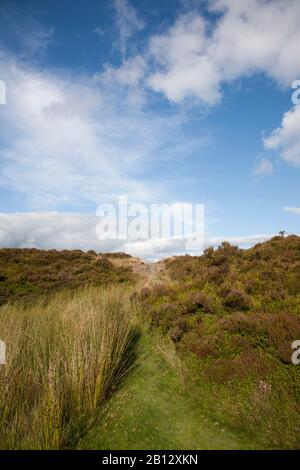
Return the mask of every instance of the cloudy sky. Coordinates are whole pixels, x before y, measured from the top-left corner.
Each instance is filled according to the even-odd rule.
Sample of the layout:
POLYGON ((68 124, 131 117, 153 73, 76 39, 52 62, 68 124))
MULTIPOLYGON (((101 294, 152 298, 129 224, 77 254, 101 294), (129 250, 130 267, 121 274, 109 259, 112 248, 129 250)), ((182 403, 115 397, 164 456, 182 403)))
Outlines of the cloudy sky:
POLYGON ((99 204, 116 201, 119 195, 126 195, 129 201, 148 204, 186 202, 205 203, 206 221, 206 243, 216 244, 224 238, 246 247, 282 230, 299 234, 300 216, 299 179, 300 173, 300 106, 292 103, 292 83, 300 79, 300 0, 77 0, 0 0, 0 78, 6 85, 6 105, 0 104, 0 246, 74 248, 104 250, 125 250, 143 257, 155 258, 181 252, 183 248, 179 240, 117 241, 99 241, 96 236, 96 209, 99 204))

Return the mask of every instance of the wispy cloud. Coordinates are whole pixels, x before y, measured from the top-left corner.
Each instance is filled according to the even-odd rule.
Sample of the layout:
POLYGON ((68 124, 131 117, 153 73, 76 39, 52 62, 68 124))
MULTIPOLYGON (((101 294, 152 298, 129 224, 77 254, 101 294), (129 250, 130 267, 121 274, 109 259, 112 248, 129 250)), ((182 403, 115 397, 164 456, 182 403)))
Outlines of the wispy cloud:
POLYGON ((98 27, 94 29, 93 32, 99 36, 101 37, 101 36, 105 35, 106 32, 104 28, 100 27, 98 27))
MULTIPOLYGON (((100 203, 104 198, 122 192, 137 198, 148 198, 146 185, 130 174, 130 161, 134 160, 137 167, 142 156, 138 153, 139 140, 131 146, 128 142, 131 134, 138 127, 142 130, 143 124, 135 114, 135 109, 127 110, 127 119, 117 118, 119 109, 115 109, 108 96, 102 93, 98 83, 84 77, 74 79, 71 77, 54 75, 23 67, 10 60, 1 62, 1 75, 7 84, 7 106, 1 116, 2 138, 5 144, 1 150, 1 160, 0 185, 23 193, 27 199, 29 207, 58 208, 67 203, 74 206, 91 202, 100 203)), ((147 132, 151 133, 152 126, 147 132)))
POLYGON ((284 206, 284 211, 292 214, 299 215, 300 215, 300 207, 290 207, 286 206, 285 208, 284 206))
POLYGON ((141 55, 136 55, 122 62, 121 66, 117 67, 107 66, 106 69, 99 77, 107 83, 112 85, 116 82, 118 86, 121 85, 131 87, 139 87, 141 93, 143 87, 142 81, 143 81, 147 67, 145 59, 141 55))
MULTIPOLYGON (((0 116, 2 146, 0 150, 1 165, 0 176, 0 187, 22 193, 27 209, 60 210, 67 206, 73 210, 83 209, 92 204, 94 208, 104 200, 115 198, 119 194, 127 194, 129 198, 137 201, 162 200, 171 196, 166 187, 146 172, 151 161, 152 171, 159 166, 163 159, 171 159, 173 154, 177 157, 178 148, 184 148, 186 159, 195 141, 187 136, 184 131, 185 116, 176 112, 166 113, 149 110, 140 91, 129 89, 128 82, 135 83, 138 77, 128 74, 126 69, 118 72, 119 83, 114 83, 111 70, 95 77, 84 75, 75 76, 26 66, 9 55, 2 55, 0 62, 0 73, 7 85, 7 104, 0 116), (124 83, 120 84, 120 76, 124 72, 122 79, 124 83)), ((197 139, 199 149, 206 144, 201 134, 197 139)))
POLYGON ((140 17, 136 9, 132 6, 130 2, 126 0, 114 0, 114 5, 116 13, 116 25, 118 29, 119 33, 119 38, 118 42, 119 48, 123 56, 125 56, 128 48, 128 42, 133 35, 144 28, 144 21, 140 17))
POLYGON ((254 171, 254 175, 258 176, 265 175, 270 175, 272 174, 274 170, 273 163, 269 160, 264 159, 259 162, 254 171))
POLYGON ((29 58, 45 53, 52 41, 54 31, 52 27, 47 27, 41 23, 35 15, 29 5, 25 3, 22 6, 20 3, 16 4, 8 0, 0 3, 0 26, 2 39, 5 39, 5 46, 14 45, 20 56, 25 55, 29 58))

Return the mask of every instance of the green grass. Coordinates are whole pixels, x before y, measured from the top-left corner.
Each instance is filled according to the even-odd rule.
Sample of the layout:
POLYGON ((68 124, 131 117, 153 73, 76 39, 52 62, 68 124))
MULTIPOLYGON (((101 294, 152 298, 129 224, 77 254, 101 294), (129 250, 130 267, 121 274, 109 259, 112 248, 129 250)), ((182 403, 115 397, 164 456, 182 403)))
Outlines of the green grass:
POLYGON ((19 299, 17 303, 0 306, 0 336, 7 344, 7 364, 0 369, 0 446, 6 449, 56 449, 60 448, 107 449, 300 449, 300 368, 291 364, 291 343, 300 336, 300 237, 292 236, 287 238, 279 237, 246 251, 242 251, 225 243, 217 250, 208 249, 203 257, 179 257, 165 262, 166 271, 135 284, 135 276, 126 265, 119 268, 106 257, 99 257, 94 253, 23 250, 0 250, 0 303, 19 299), (94 282, 101 287, 74 288, 94 282))
POLYGON ((91 429, 80 443, 79 447, 83 449, 214 449, 241 449, 254 447, 254 442, 247 441, 247 436, 235 433, 206 409, 208 396, 203 397, 203 391, 200 387, 189 381, 188 377, 181 377, 185 372, 179 370, 178 364, 171 363, 157 346, 157 341, 153 335, 144 334, 140 344, 140 357, 138 366, 122 384, 121 389, 117 391, 103 409, 95 426, 91 429))
POLYGON ((7 363, 0 368, 0 448, 5 449, 49 449, 74 448, 79 438, 89 427, 97 415, 101 406, 118 385, 130 368, 134 359, 134 349, 137 333, 134 323, 135 318, 128 291, 116 286, 108 288, 85 288, 72 293, 66 293, 54 296, 48 301, 43 300, 25 307, 19 304, 2 306, 0 310, 0 323, 1 339, 7 343, 7 363))

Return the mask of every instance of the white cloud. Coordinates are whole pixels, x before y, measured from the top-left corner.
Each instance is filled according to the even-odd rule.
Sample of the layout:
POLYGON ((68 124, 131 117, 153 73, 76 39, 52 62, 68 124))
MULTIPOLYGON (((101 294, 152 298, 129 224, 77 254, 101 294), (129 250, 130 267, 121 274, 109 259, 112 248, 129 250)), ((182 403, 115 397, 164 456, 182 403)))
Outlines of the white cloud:
POLYGON ((210 238, 208 242, 207 241, 207 246, 213 246, 215 247, 220 245, 224 240, 227 241, 233 245, 237 245, 244 248, 266 241, 274 236, 274 234, 253 234, 255 235, 245 236, 232 236, 220 237, 210 238))
POLYGON ((34 247, 44 249, 56 248, 57 249, 80 249, 87 250, 92 249, 103 252, 112 251, 125 251, 133 255, 149 259, 164 257, 176 253, 185 253, 185 240, 163 239, 163 238, 139 241, 117 240, 99 240, 96 235, 96 228, 99 221, 99 217, 82 214, 63 213, 51 212, 45 212, 43 213, 12 213, 8 214, 0 213, 0 247, 34 247))
MULTIPOLYGON (((0 213, 0 247, 34 247, 42 249, 79 249, 86 250, 93 249, 100 252, 124 251, 132 255, 151 260, 156 260, 175 255, 186 254, 185 239, 171 239, 161 238, 138 241, 116 240, 99 240, 96 235, 96 228, 99 218, 95 216, 80 214, 49 212, 41 213, 12 213, 8 214, 0 213)), ((245 237, 228 237, 208 238, 204 246, 219 246, 224 239, 233 244, 237 244, 242 247, 247 247, 271 238, 271 235, 261 235, 245 237)))
POLYGON ((264 145, 266 149, 278 150, 283 160, 294 166, 300 166, 300 106, 298 105, 292 108, 286 113, 284 115, 282 121, 281 126, 273 131, 269 137, 264 138, 264 145))
POLYGON ((288 212, 289 213, 295 214, 296 215, 300 215, 300 208, 296 207, 286 207, 288 206, 284 207, 284 211, 288 212))
MULTIPOLYGON (((130 177, 126 169, 126 162, 131 159, 125 148, 120 153, 120 147, 114 144, 110 135, 118 132, 122 139, 122 130, 114 120, 114 111, 109 107, 100 90, 92 81, 81 78, 61 77, 25 68, 8 59, 0 64, 1 75, 7 84, 7 104, 1 114, 1 127, 3 143, 0 156, 2 162, 0 176, 0 186, 24 193, 29 199, 29 204, 33 206, 50 207, 71 203, 101 202, 103 195, 121 191, 130 194, 145 194, 143 184, 130 177)), ((130 118, 126 129, 130 133, 130 118)))
MULTIPOLYGON (((197 252, 188 252, 186 248, 186 239, 173 239, 159 238, 157 239, 152 239, 125 243, 122 247, 121 251, 127 252, 143 259, 154 261, 174 256, 178 256, 187 254, 194 255, 202 255, 202 249, 197 252)), ((272 237, 272 235, 257 234, 259 235, 254 235, 241 237, 235 236, 210 238, 206 238, 203 249, 212 246, 216 248, 224 241, 228 241, 233 245, 237 245, 242 248, 246 248, 265 241, 272 237)))
POLYGON ((178 19, 176 23, 165 35, 153 37, 150 44, 150 53, 156 61, 158 67, 158 71, 150 76, 147 83, 156 91, 163 91, 170 101, 178 102, 182 101, 185 97, 194 96, 210 104, 215 104, 218 100, 220 96, 219 89, 219 75, 215 65, 211 59, 206 53, 208 45, 208 40, 205 30, 206 27, 205 22, 200 16, 188 15, 178 19))
POLYGON ((135 56, 123 61, 120 67, 116 68, 109 66, 106 69, 101 75, 101 79, 105 80, 107 83, 111 83, 116 82, 122 85, 130 87, 134 87, 138 86, 144 77, 146 68, 147 66, 144 59, 140 56, 135 56))
MULTIPOLYGON (((159 115, 145 106, 147 86, 156 91, 164 93, 169 100, 179 103, 188 98, 195 98, 208 105, 214 105, 222 98, 222 85, 247 75, 262 72, 276 81, 278 85, 286 86, 300 74, 299 50, 300 32, 298 25, 300 6, 299 0, 216 0, 208 4, 219 16, 212 22, 195 12, 179 17, 173 26, 161 34, 152 38, 144 58, 137 54, 127 57, 129 39, 143 27, 143 23, 132 6, 125 0, 115 0, 116 19, 119 30, 119 46, 124 58, 122 64, 118 69, 108 66, 102 74, 95 77, 73 76, 56 72, 42 72, 36 67, 27 67, 0 52, 0 75, 7 85, 7 105, 1 109, 0 187, 23 194, 26 208, 40 210, 66 210, 65 207, 83 211, 119 194, 126 194, 135 201, 162 200, 165 189, 152 184, 145 176, 145 168, 155 172, 155 160, 176 156, 176 151, 188 158, 190 144, 199 148, 202 139, 185 139, 181 131, 185 115, 159 115)), ((173 240, 153 240, 126 244, 118 242, 100 244, 94 233, 95 217, 86 215, 42 212, 42 214, 1 214, 0 243, 4 245, 96 249, 105 251, 124 250, 153 258, 157 255, 161 257, 185 252, 183 243, 173 240)), ((283 118, 282 126, 264 140, 266 148, 279 149, 284 160, 295 165, 300 165, 300 143, 297 133, 300 122, 300 108, 293 108, 283 118)), ((248 237, 231 237, 230 241, 244 246, 266 239, 268 235, 256 235, 248 237)), ((264 160, 258 166, 256 174, 271 173, 271 162, 264 160)), ((48 34, 31 35, 34 41, 28 48, 34 53, 38 44, 37 38, 43 37, 48 44, 48 34)), ((208 240, 208 244, 219 244, 220 238, 208 240)))
POLYGON ((273 164, 270 160, 262 159, 257 166, 254 171, 254 175, 258 175, 256 176, 263 175, 270 175, 272 174, 274 169, 273 166, 273 164))
POLYGON ((192 141, 183 134, 182 127, 185 117, 176 113, 165 115, 149 110, 144 104, 144 97, 134 85, 139 78, 139 70, 144 64, 138 58, 128 60, 136 64, 136 73, 125 67, 118 71, 108 70, 98 77, 72 76, 44 71, 31 67, 27 67, 2 53, 0 57, 0 76, 5 81, 7 90, 7 104, 1 108, 0 119, 1 133, 0 166, 0 187, 23 194, 26 210, 55 210, 70 207, 74 210, 82 210, 87 206, 95 207, 105 200, 124 193, 134 201, 165 200, 167 188, 163 185, 147 180, 147 165, 151 164, 153 169, 162 158, 168 158, 181 144, 187 152, 192 141), (116 72, 117 80, 108 79, 116 72))
POLYGON ((300 2, 296 0, 233 0, 215 0, 209 3, 211 10, 220 16, 211 22, 195 12, 179 17, 175 24, 164 33, 152 38, 149 49, 150 54, 156 65, 156 70, 148 78, 148 85, 156 91, 164 93, 170 101, 180 102, 186 98, 194 97, 207 104, 212 105, 216 104, 220 98, 222 84, 256 73, 264 73, 276 81, 279 86, 289 86, 300 73, 299 50, 300 32, 298 19, 300 14, 300 2))
POLYGON ((297 44, 300 38, 298 19, 300 11, 300 5, 298 0, 242 0, 214 0, 212 9, 223 14, 212 35, 213 43, 213 54, 216 60, 224 74, 225 79, 230 80, 242 75, 259 71, 263 72, 284 86, 289 86, 300 71, 300 67, 298 59, 299 50, 297 44))
POLYGON ((122 54, 125 55, 127 51, 128 42, 131 37, 137 32, 144 28, 144 23, 133 6, 129 2, 128 0, 114 0, 114 5, 116 12, 116 24, 118 28, 119 32, 119 46, 122 54))
POLYGON ((99 249, 100 243, 96 237, 95 227, 97 222, 95 216, 49 212, 43 213, 20 213, 0 214, 0 245, 3 247, 21 247, 53 248, 62 249, 81 248, 86 250, 98 247, 99 249))

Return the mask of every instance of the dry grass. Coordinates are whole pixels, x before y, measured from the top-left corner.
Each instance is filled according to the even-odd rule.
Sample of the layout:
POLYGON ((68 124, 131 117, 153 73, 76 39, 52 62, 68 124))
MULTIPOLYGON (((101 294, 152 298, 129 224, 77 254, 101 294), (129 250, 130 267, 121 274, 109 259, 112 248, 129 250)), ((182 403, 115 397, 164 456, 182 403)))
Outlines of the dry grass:
POLYGON ((27 308, 17 305, 8 305, 0 308, 0 323, 1 339, 7 343, 7 364, 0 367, 0 436, 1 448, 8 449, 27 448, 34 449, 55 449, 73 447, 92 419, 95 410, 112 391, 131 365, 133 360, 136 334, 132 309, 128 293, 120 287, 109 288, 86 288, 74 293, 57 295, 48 303, 42 300, 27 308))
POLYGON ((170 337, 162 335, 158 333, 155 335, 153 335, 154 346, 155 350, 163 359, 168 365, 171 369, 178 377, 182 385, 185 385, 187 378, 187 371, 182 362, 176 350, 174 343, 170 337))

